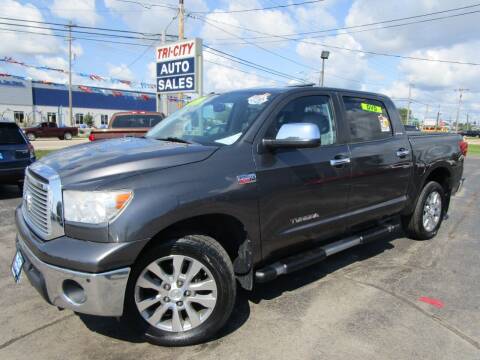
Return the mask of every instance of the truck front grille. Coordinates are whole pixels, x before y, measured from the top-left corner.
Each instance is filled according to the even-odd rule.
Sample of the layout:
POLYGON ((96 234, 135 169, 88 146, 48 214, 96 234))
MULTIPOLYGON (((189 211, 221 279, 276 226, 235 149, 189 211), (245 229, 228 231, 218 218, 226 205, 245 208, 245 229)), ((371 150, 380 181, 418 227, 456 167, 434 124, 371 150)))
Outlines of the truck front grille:
POLYGON ((27 167, 24 183, 24 190, 22 208, 23 217, 33 232, 43 240, 50 240, 64 235, 62 188, 61 180, 55 170, 39 161, 27 167))
POLYGON ((23 211, 25 219, 36 233, 43 238, 49 237, 51 228, 51 220, 49 214, 50 204, 49 187, 47 183, 34 176, 28 171, 25 178, 24 185, 23 211))

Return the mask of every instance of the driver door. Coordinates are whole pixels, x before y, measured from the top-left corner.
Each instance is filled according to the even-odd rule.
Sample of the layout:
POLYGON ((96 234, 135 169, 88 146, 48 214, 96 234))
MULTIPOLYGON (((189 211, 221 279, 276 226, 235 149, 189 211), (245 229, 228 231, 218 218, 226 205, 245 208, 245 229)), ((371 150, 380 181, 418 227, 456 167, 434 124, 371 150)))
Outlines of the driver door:
POLYGON ((314 148, 280 148, 273 150, 267 150, 255 155, 257 167, 256 173, 259 190, 260 223, 264 258, 271 257, 279 258, 290 253, 291 247, 298 251, 300 245, 310 246, 314 241, 324 240, 343 233, 346 228, 342 215, 346 212, 349 189, 350 171, 349 164, 335 165, 332 160, 349 157, 349 148, 339 135, 339 123, 335 115, 336 100, 326 93, 315 93, 314 95, 298 96, 285 102, 276 113, 272 114, 271 122, 261 138, 274 138, 283 124, 292 123, 313 123, 318 126, 321 136, 321 145, 314 148))

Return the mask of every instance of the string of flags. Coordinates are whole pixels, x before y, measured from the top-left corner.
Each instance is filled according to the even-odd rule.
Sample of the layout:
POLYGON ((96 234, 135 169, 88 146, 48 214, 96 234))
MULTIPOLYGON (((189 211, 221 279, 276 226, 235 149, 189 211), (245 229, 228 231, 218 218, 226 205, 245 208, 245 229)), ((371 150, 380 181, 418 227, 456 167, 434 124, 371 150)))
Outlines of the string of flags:
MULTIPOLYGON (((83 78, 87 78, 94 81, 104 82, 108 82, 116 84, 122 84, 131 87, 146 89, 156 89, 156 85, 148 83, 141 81, 135 81, 122 79, 95 74, 91 74, 76 72, 71 73, 83 78)), ((11 57, 4 57, 0 58, 0 62, 17 65, 25 67, 32 68, 39 70, 53 71, 68 74, 68 71, 60 68, 51 67, 47 66, 42 66, 29 64, 16 60, 11 57)))
MULTIPOLYGON (((135 92, 131 91, 126 91, 111 89, 106 89, 93 87, 82 85, 77 85, 79 86, 74 86, 74 88, 86 93, 99 93, 105 95, 111 95, 116 97, 125 96, 130 96, 138 98, 146 101, 151 100, 155 96, 152 94, 135 92)), ((35 82, 51 86, 62 87, 66 86, 62 84, 56 84, 48 81, 42 80, 34 80, 28 77, 20 76, 7 73, 0 73, 0 78, 6 78, 24 81, 35 81, 35 82)), ((168 96, 168 101, 173 102, 182 102, 187 103, 191 101, 191 97, 185 95, 181 98, 171 95, 173 96, 168 96)), ((23 83, 18 83, 18 86, 25 86, 21 84, 23 83)), ((16 85, 12 83, 11 85, 16 85)))

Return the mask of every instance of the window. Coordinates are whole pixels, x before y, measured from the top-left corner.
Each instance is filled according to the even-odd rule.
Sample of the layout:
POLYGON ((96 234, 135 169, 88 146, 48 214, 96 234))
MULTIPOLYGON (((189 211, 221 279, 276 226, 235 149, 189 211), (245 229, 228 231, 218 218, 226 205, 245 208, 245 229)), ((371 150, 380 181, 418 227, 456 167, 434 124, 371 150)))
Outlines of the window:
POLYGON ((14 120, 16 123, 20 123, 20 124, 24 122, 25 116, 23 111, 14 111, 14 120))
POLYGON ((50 123, 56 123, 57 114, 54 112, 48 112, 47 115, 47 121, 50 123))
POLYGON ((24 144, 25 144, 25 140, 21 134, 21 131, 16 124, 12 123, 7 123, 3 122, 5 123, 0 123, 0 145, 24 144))
POLYGON ((392 127, 385 107, 383 103, 379 101, 370 99, 353 97, 344 97, 343 100, 345 107, 347 120, 349 124, 351 137, 351 142, 358 142, 376 140, 388 138, 392 136, 392 127))
POLYGON ((267 132, 266 136, 269 138, 275 138, 282 125, 289 123, 312 123, 317 125, 319 129, 321 137, 321 145, 328 145, 336 143, 336 129, 329 98, 328 96, 308 96, 293 100, 284 107, 278 114, 275 120, 267 132))
POLYGON ((78 113, 76 114, 75 115, 75 124, 78 125, 79 125, 83 124, 83 120, 84 116, 82 113, 78 113))
POLYGON ((108 125, 108 115, 103 114, 100 116, 101 124, 102 125, 108 125))
POLYGON ((160 122, 163 118, 159 115, 134 114, 127 114, 125 115, 117 115, 114 119, 112 124, 112 128, 149 128, 154 126, 160 122))
POLYGON ((195 99, 184 107, 161 121, 153 129, 148 132, 147 138, 164 139, 170 137, 175 137, 187 141, 197 142, 203 145, 231 145, 235 143, 268 105, 276 95, 276 91, 259 89, 238 91, 217 95, 212 95, 195 99))

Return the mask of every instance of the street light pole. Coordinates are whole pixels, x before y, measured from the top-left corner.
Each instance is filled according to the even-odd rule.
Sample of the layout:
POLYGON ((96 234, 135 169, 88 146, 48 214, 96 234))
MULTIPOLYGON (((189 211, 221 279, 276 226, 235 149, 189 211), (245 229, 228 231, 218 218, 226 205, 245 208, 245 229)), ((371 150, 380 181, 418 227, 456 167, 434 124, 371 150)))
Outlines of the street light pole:
POLYGON ((72 23, 70 22, 68 26, 68 30, 69 30, 68 34, 69 54, 69 77, 68 82, 69 80, 68 86, 69 108, 69 122, 70 122, 69 126, 73 126, 73 112, 72 107, 73 109, 72 100, 72 23))
POLYGON ((320 86, 322 87, 324 86, 325 68, 325 60, 329 58, 329 51, 322 51, 321 56, 322 62, 322 66, 320 82, 320 86))

